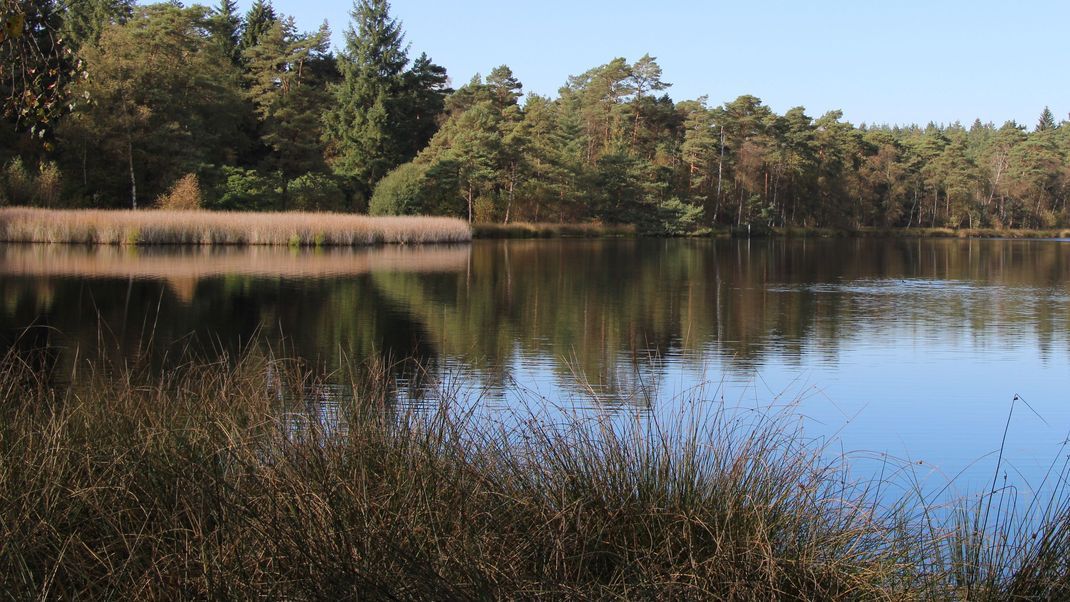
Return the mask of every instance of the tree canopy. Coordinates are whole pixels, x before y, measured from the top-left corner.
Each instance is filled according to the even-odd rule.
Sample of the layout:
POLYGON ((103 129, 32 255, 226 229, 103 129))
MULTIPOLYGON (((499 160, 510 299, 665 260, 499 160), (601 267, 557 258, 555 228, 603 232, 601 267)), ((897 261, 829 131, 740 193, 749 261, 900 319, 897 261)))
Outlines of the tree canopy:
POLYGON ((329 25, 303 32, 268 0, 256 0, 241 14, 236 0, 215 0, 212 6, 109 0, 0 0, 0 89, 5 127, 0 130, 0 196, 10 202, 78 206, 147 206, 180 183, 197 181, 202 204, 208 208, 274 210, 313 207, 392 214, 443 214, 479 221, 622 222, 649 233, 680 234, 712 227, 948 227, 1041 228, 1070 226, 1070 126, 1045 106, 1032 128, 1014 122, 880 126, 850 124, 839 110, 813 116, 800 106, 779 114, 750 94, 717 104, 708 97, 675 101, 669 80, 655 56, 618 57, 566 78, 555 97, 526 94, 519 74, 501 64, 452 91, 446 70, 424 53, 414 53, 387 0, 355 0, 340 54, 331 51, 329 25), (32 193, 38 180, 48 183, 49 195, 32 193))

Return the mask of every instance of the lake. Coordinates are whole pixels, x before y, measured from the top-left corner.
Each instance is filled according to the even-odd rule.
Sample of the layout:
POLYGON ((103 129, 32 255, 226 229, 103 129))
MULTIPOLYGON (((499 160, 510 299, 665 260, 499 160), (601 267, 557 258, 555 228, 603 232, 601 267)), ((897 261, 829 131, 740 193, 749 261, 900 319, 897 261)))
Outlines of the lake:
POLYGON ((100 353, 116 358, 150 356, 160 370, 184 349, 207 357, 257 344, 330 372, 345 362, 414 358, 433 378, 418 379, 399 367, 399 405, 419 405, 424 380, 475 401, 487 417, 513 409, 519 404, 544 403, 555 411, 671 415, 682 403, 710 403, 796 413, 808 436, 829 441, 864 467, 886 455, 910 462, 918 479, 935 482, 956 478, 956 488, 973 491, 989 486, 1014 396, 1026 402, 1014 404, 1002 470, 1022 488, 1037 483, 1063 450, 1070 422, 1070 243, 1060 241, 968 240, 620 240, 482 241, 460 246, 400 246, 358 250, 253 248, 142 248, 42 246, 0 246, 0 339, 6 347, 46 348, 54 375, 76 374, 77 359, 100 353))

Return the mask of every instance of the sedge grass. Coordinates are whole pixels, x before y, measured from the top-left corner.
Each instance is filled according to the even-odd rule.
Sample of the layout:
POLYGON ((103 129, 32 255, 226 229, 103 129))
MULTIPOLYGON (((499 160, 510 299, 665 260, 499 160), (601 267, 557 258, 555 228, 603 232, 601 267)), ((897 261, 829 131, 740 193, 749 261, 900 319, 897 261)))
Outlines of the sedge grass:
MULTIPOLYGON (((321 421, 324 384, 295 363, 252 352, 234 360, 180 361, 162 376, 134 366, 82 361, 79 386, 55 387, 29 354, 11 352, 0 361, 0 590, 11 598, 526 599, 1002 599, 1016 595, 1053 600, 1066 591, 1067 506, 1049 504, 1037 539, 1012 540, 1014 521, 996 519, 992 535, 934 522, 930 510, 879 502, 870 484, 849 482, 843 464, 806 440, 784 416, 731 413, 715 405, 708 413, 682 414, 669 425, 641 419, 539 419, 533 414, 493 426, 471 419, 444 391, 437 410, 406 414, 391 406, 391 372, 380 363, 332 377, 349 383, 350 396, 337 400, 340 430, 321 421)), ((971 505, 963 515, 977 516, 980 506, 971 505)))
POLYGON ((23 208, 0 208, 0 242, 124 245, 259 245, 282 246, 358 246, 388 243, 453 243, 470 241, 472 232, 463 220, 438 217, 383 217, 322 213, 266 213, 148 210, 137 211, 81 210, 54 210, 23 208))

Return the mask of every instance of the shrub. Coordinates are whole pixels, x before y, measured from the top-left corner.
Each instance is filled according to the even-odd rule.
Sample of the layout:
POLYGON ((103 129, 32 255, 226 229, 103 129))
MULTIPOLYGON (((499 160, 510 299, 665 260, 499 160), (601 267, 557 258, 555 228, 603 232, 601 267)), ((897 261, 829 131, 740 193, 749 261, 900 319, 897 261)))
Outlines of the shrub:
POLYGON ((675 197, 659 203, 656 210, 657 220, 655 226, 658 230, 652 233, 674 236, 679 236, 692 232, 700 220, 703 213, 702 207, 692 205, 675 197))
POLYGON ((58 165, 54 162, 44 162, 40 164, 38 174, 34 183, 34 200, 36 205, 47 207, 55 207, 60 203, 62 196, 62 176, 58 165))
POLYGON ((193 173, 189 173, 177 181, 166 194, 160 196, 156 201, 157 208, 171 210, 193 210, 200 209, 202 205, 202 197, 199 177, 193 173))
POLYGON ((16 157, 4 168, 4 180, 7 197, 12 204, 24 205, 32 203, 36 192, 33 179, 27 170, 21 158, 16 157))
POLYGON ((236 167, 224 166, 222 170, 222 181, 219 188, 214 208, 224 210, 273 210, 280 206, 281 195, 278 189, 276 179, 262 174, 254 170, 236 167))
POLYGON ((426 184, 427 168, 421 164, 411 162, 402 165, 389 172, 377 185, 369 204, 369 214, 374 215, 415 215, 425 211, 424 202, 424 188, 426 184))
POLYGON ((473 203, 473 218, 476 223, 492 223, 497 221, 497 208, 493 198, 485 196, 478 196, 473 203))
POLYGON ((292 180, 288 183, 286 192, 287 200, 286 209, 305 211, 323 212, 330 211, 336 212, 345 210, 345 194, 331 176, 310 172, 292 180))

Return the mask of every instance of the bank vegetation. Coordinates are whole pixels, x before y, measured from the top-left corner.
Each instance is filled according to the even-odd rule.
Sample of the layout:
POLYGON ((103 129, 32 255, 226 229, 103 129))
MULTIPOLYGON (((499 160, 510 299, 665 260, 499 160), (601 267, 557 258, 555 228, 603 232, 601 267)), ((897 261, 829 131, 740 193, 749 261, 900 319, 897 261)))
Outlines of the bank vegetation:
POLYGON ((388 243, 450 243, 465 242, 471 239, 470 227, 462 220, 444 217, 379 217, 324 213, 268 213, 165 210, 53 210, 26 208, 0 208, 0 241, 16 243, 63 243, 117 245, 257 245, 280 246, 361 246, 388 243))
POLYGON ((253 352, 231 359, 174 361, 163 375, 138 362, 80 361, 77 375, 50 373, 46 352, 12 351, 0 362, 0 589, 13 598, 517 599, 522 598, 835 599, 1063 599, 1070 593, 1068 507, 1063 493, 1015 509, 1009 489, 940 507, 909 494, 901 501, 881 492, 882 482, 852 480, 842 458, 801 435, 792 416, 731 411, 696 391, 687 411, 666 422, 622 413, 549 420, 534 410, 488 422, 443 386, 412 411, 395 406, 396 386, 381 362, 319 378, 296 362, 253 352))

